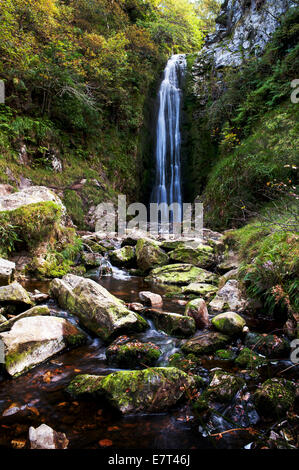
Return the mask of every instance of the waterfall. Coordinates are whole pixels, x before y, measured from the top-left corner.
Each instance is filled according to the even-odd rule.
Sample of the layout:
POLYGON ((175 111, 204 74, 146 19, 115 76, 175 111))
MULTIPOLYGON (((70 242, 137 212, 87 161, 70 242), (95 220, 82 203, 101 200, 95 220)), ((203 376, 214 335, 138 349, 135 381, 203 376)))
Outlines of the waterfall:
POLYGON ((175 203, 179 203, 179 213, 173 213, 173 222, 180 222, 182 217, 181 159, 181 132, 180 128, 181 120, 181 104, 182 92, 180 86, 181 80, 184 74, 186 66, 186 59, 184 55, 173 55, 168 62, 164 72, 164 77, 159 90, 159 109, 156 134, 156 180, 152 195, 152 202, 160 204, 165 203, 169 205, 175 203))

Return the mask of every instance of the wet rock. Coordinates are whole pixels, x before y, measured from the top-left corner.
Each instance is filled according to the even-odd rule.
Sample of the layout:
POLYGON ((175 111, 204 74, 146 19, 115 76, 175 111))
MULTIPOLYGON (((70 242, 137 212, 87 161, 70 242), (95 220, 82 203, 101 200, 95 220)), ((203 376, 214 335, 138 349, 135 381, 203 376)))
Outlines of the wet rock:
POLYGON ((52 428, 45 424, 41 424, 38 428, 30 427, 29 429, 29 433, 30 449, 67 449, 69 441, 64 433, 59 433, 53 430, 52 428))
POLYGON ((210 321, 207 306, 204 300, 199 298, 191 301, 186 305, 185 311, 185 315, 192 317, 195 321, 195 322, 197 329, 202 329, 206 328, 210 325, 210 321))
POLYGON ((230 336, 241 335, 244 328, 246 324, 245 320, 239 315, 233 312, 227 312, 215 316, 212 320, 213 326, 219 331, 230 336))
POLYGON ((168 255, 160 248, 158 243, 156 242, 145 239, 141 239, 137 241, 136 249, 137 265, 142 271, 146 272, 153 268, 167 264, 169 260, 168 255))
POLYGON ((143 312, 145 307, 144 306, 143 304, 135 302, 128 304, 127 305, 128 309, 133 311, 134 312, 143 312))
POLYGON ((228 407, 223 414, 226 419, 231 422, 235 423, 236 427, 241 427, 246 428, 251 426, 255 426, 260 420, 259 414, 258 414, 254 405, 253 398, 251 394, 248 391, 240 390, 237 394, 234 400, 233 404, 228 407))
POLYGON ((288 356, 290 352, 290 344, 288 340, 282 337, 278 337, 277 335, 270 335, 254 333, 249 332, 246 336, 245 341, 245 345, 250 348, 253 352, 258 353, 266 357, 267 359, 272 358, 283 358, 288 356))
POLYGON ((180 338, 185 338, 191 336, 195 333, 196 329, 195 322, 193 318, 187 316, 174 313, 164 312, 157 310, 149 309, 143 313, 153 320, 155 327, 159 330, 161 330, 172 336, 180 338))
POLYGON ((143 368, 147 366, 153 366, 159 358, 161 354, 159 347, 152 343, 143 343, 137 340, 133 340, 126 336, 123 336, 116 339, 106 350, 106 355, 108 363, 112 364, 120 368, 143 368))
POLYGON ((163 301, 162 297, 158 294, 153 293, 148 291, 143 291, 139 293, 139 297, 141 301, 145 303, 147 305, 158 308, 163 306, 163 301))
POLYGON ((192 283, 187 286, 182 287, 182 293, 187 294, 192 294, 196 295, 205 299, 208 299, 219 290, 218 289, 217 287, 211 284, 203 283, 192 283))
POLYGON ((85 342, 86 336, 73 325, 63 318, 44 316, 35 316, 21 319, 17 321, 9 332, 0 333, 0 340, 4 343, 5 351, 5 368, 10 375, 16 377, 28 370, 67 348, 77 346, 85 342))
POLYGON ((29 293, 16 281, 11 284, 7 286, 0 287, 0 306, 13 306, 16 311, 21 311, 30 306, 34 305, 34 303, 31 299, 29 293))
POLYGON ((233 280, 237 280, 238 276, 238 269, 232 269, 220 277, 219 282, 219 287, 220 289, 228 282, 226 281, 233 280))
POLYGON ((7 321, 6 317, 0 313, 0 325, 7 321))
POLYGON ((51 284, 51 291, 53 295, 57 300, 60 306, 79 318, 80 321, 84 326, 104 340, 108 340, 112 337, 123 333, 143 331, 147 328, 147 323, 141 316, 127 309, 124 303, 111 294, 104 288, 94 281, 77 276, 71 275, 67 275, 60 279, 54 279, 51 284))
POLYGON ((221 349, 216 351, 214 358, 216 360, 224 361, 228 361, 229 362, 234 360, 236 356, 234 352, 232 350, 226 349, 221 349))
POLYGON ((36 316, 49 316, 51 312, 50 313, 50 309, 46 306, 36 306, 8 320, 4 319, 6 320, 0 325, 0 332, 6 331, 10 330, 13 325, 18 321, 24 318, 26 318, 36 316))
POLYGON ((192 353, 196 355, 200 355, 209 354, 214 352, 222 348, 230 341, 229 337, 217 332, 206 332, 198 335, 192 338, 182 345, 181 349, 186 353, 192 353))
POLYGON ((166 284, 183 285, 187 285, 191 283, 197 283, 212 282, 216 280, 216 276, 212 273, 201 268, 196 267, 190 264, 171 264, 173 265, 168 265, 152 270, 148 277, 145 279, 151 282, 166 284))
POLYGON ((202 367, 202 364, 201 359, 192 354, 184 355, 180 353, 175 353, 169 357, 168 364, 169 367, 175 367, 182 370, 187 373, 197 374, 201 371, 202 367))
POLYGON ((102 255, 98 253, 88 253, 86 252, 82 254, 82 262, 85 267, 89 268, 98 267, 101 265, 102 259, 102 255))
POLYGON ((110 255, 110 259, 113 265, 120 267, 123 267, 130 268, 136 264, 136 257, 135 248, 131 246, 124 246, 121 248, 113 251, 110 255))
POLYGON ((211 267, 214 263, 214 252, 212 248, 208 245, 203 245, 201 244, 196 246, 195 244, 181 243, 177 248, 169 253, 170 260, 177 262, 181 262, 191 264, 195 266, 203 268, 207 268, 211 267))
POLYGON ((244 386, 245 382, 243 379, 235 375, 219 369, 215 371, 212 379, 207 390, 209 398, 218 402, 224 402, 231 401, 239 390, 244 386))
POLYGON ((14 262, 11 262, 2 258, 0 258, 0 286, 4 286, 10 284, 12 281, 16 266, 14 262))
POLYGON ((33 302, 38 303, 42 303, 48 301, 50 297, 49 295, 41 292, 37 290, 35 290, 34 293, 30 293, 30 296, 33 301, 33 302))
POLYGON ((231 311, 241 313, 245 311, 247 305, 247 301, 243 296, 241 291, 237 280, 229 280, 217 293, 214 299, 209 303, 209 307, 215 312, 231 311))
POLYGON ((266 359, 258 354, 254 352, 251 349, 244 347, 236 359, 235 362, 239 367, 246 368, 255 368, 260 366, 266 363, 266 359))
POLYGON ((254 396, 255 403, 258 411, 262 416, 269 417, 273 417, 274 420, 282 416, 293 407, 295 401, 296 391, 295 387, 293 383, 284 379, 273 378, 264 382, 256 392, 254 396))
POLYGON ((91 393, 100 396, 105 396, 112 405, 124 414, 134 413, 152 413, 165 411, 175 405, 178 401, 184 397, 185 393, 193 384, 193 379, 185 373, 178 369, 174 368, 152 368, 139 371, 119 371, 104 377, 83 375, 75 377, 66 390, 73 397, 77 397, 91 393))

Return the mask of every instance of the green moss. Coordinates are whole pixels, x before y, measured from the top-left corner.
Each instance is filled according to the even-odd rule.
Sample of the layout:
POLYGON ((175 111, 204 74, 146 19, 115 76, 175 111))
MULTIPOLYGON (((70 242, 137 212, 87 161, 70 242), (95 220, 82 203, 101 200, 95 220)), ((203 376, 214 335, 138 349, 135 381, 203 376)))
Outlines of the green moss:
POLYGON ((151 366, 155 364, 161 355, 160 348, 152 343, 141 343, 140 341, 136 340, 131 341, 128 337, 120 337, 106 349, 106 356, 109 363, 112 363, 121 368, 143 368, 146 366, 151 366))
POLYGON ((81 198, 77 192, 72 190, 65 190, 63 201, 69 215, 76 226, 80 229, 84 229, 86 226, 84 218, 84 211, 83 202, 81 198))
POLYGON ((178 247, 174 250, 169 253, 170 259, 174 261, 179 262, 187 263, 203 268, 208 268, 213 264, 214 258, 213 254, 213 250, 210 246, 206 245, 202 245, 196 248, 192 248, 187 246, 178 247))
POLYGON ((248 348, 244 348, 236 359, 235 362, 239 367, 243 367, 254 368, 258 367, 266 363, 266 359, 262 357, 255 353, 250 349, 248 348))
POLYGON ((171 367, 175 367, 182 370, 187 373, 192 373, 196 374, 201 367, 202 365, 201 359, 197 357, 193 354, 190 354, 184 355, 180 353, 175 353, 169 357, 169 360, 168 365, 171 367))
POLYGON ((274 420, 278 417, 283 416, 286 412, 291 410, 294 404, 295 400, 295 387, 293 383, 284 379, 270 379, 265 382, 262 385, 256 392, 254 397, 255 399, 255 403, 259 412, 264 416, 272 416, 274 420))
POLYGON ((193 282, 212 282, 217 278, 214 274, 197 267, 193 266, 189 264, 175 264, 171 265, 168 265, 152 270, 150 274, 146 279, 151 282, 156 282, 164 284, 187 285, 193 282))
POLYGON ((221 350, 217 350, 215 354, 215 359, 218 359, 226 361, 230 361, 234 360, 235 356, 235 355, 233 352, 233 351, 226 349, 219 349, 221 350))
POLYGON ((71 382, 66 389, 66 392, 74 398, 80 397, 81 395, 88 394, 102 394, 101 385, 103 378, 102 376, 94 376, 85 374, 83 375, 79 375, 74 378, 71 382))

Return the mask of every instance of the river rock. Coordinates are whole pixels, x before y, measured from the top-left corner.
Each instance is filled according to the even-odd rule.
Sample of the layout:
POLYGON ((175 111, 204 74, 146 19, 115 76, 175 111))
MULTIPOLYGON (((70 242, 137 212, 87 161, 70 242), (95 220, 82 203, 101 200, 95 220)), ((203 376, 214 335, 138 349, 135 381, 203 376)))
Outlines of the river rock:
POLYGON ((230 336, 237 335, 241 335, 244 328, 246 324, 245 320, 239 315, 233 312, 227 312, 215 316, 212 320, 213 326, 219 331, 230 336))
POLYGON ((136 255, 135 248, 132 246, 123 246, 122 248, 115 250, 110 253, 110 259, 113 265, 120 267, 130 268, 134 266, 136 263, 136 255))
POLYGON ((243 296, 241 291, 237 280, 229 280, 217 293, 214 299, 209 303, 209 307, 215 312, 231 311, 241 313, 245 311, 247 305, 247 301, 243 296))
POLYGON ((210 354, 218 350, 223 348, 230 340, 228 336, 223 335, 222 333, 216 332, 206 332, 197 335, 186 342, 182 345, 181 349, 187 354, 192 353, 198 355, 210 354))
POLYGON ((29 294, 19 283, 15 281, 11 284, 7 286, 0 287, 0 306, 13 306, 17 310, 21 311, 30 306, 33 306, 34 304, 29 294))
POLYGON ((231 401, 239 390, 244 386, 245 382, 243 379, 231 373, 219 369, 215 371, 212 379, 207 390, 207 394, 210 399, 220 402, 226 402, 231 401))
POLYGON ((49 316, 51 312, 50 313, 50 309, 46 306, 36 306, 14 317, 4 321, 0 326, 0 332, 6 331, 10 330, 13 325, 18 321, 24 318, 35 316, 49 316))
POLYGON ((244 347, 238 356, 235 360, 235 362, 239 367, 252 369, 260 366, 266 364, 266 359, 262 356, 252 351, 251 349, 244 347))
POLYGON ((14 324, 9 332, 0 333, 0 340, 4 343, 5 349, 5 367, 8 373, 12 376, 18 376, 29 369, 39 364, 56 354, 69 347, 73 347, 81 344, 86 341, 86 336, 73 325, 65 319, 56 317, 44 316, 37 316, 20 319, 14 324))
POLYGON ((258 353, 268 358, 283 358, 288 356, 290 352, 290 343, 286 338, 275 335, 260 334, 256 333, 249 332, 246 336, 245 341, 245 345, 251 349, 256 353, 258 353))
POLYGON ((151 271, 149 275, 146 279, 147 281, 152 282, 166 284, 182 285, 187 285, 194 282, 201 283, 208 282, 212 282, 216 280, 216 276, 212 273, 201 268, 194 266, 190 264, 173 264, 157 268, 151 271))
POLYGON ((177 262, 181 262, 191 264, 195 266, 203 268, 207 268, 211 267, 214 263, 214 252, 212 248, 208 245, 196 245, 185 243, 183 243, 174 250, 169 253, 170 260, 177 262))
POLYGON ((185 294, 191 294, 196 295, 205 299, 208 299, 219 290, 218 289, 217 287, 211 284, 205 283, 192 283, 182 288, 182 293, 185 294))
POLYGON ((184 397, 185 393, 193 384, 193 379, 181 370, 171 367, 169 368, 159 367, 136 371, 122 371, 116 372, 105 377, 96 376, 82 375, 75 377, 68 387, 67 392, 74 398, 92 393, 94 395, 105 396, 112 405, 124 414, 135 413, 156 413, 165 411, 176 404, 178 401, 184 397))
POLYGON ((4 286, 9 284, 12 282, 14 273, 15 272, 16 264, 5 259, 1 258, 0 259, 0 286, 4 286))
POLYGON ((137 265, 142 271, 146 272, 153 268, 167 264, 169 260, 168 255, 160 248, 158 243, 156 242, 145 239, 141 239, 137 241, 136 249, 137 265))
POLYGON ((111 294, 103 287, 94 281, 73 275, 67 275, 60 279, 54 279, 51 284, 51 291, 53 295, 57 300, 60 306, 79 318, 80 322, 84 326, 104 340, 108 340, 112 337, 123 333, 143 331, 147 328, 147 322, 139 315, 129 310, 122 301, 111 294))
POLYGON ((160 348, 151 342, 143 343, 138 340, 133 340, 126 336, 123 336, 116 339, 106 350, 106 355, 108 363, 116 366, 120 368, 143 368, 147 366, 153 366, 159 358, 161 354, 160 348))
POLYGON ((197 329, 202 329, 206 328, 210 325, 210 321, 207 306, 204 300, 199 298, 191 301, 186 305, 185 311, 185 315, 192 317, 195 321, 195 322, 197 329))
POLYGON ((88 268, 99 267, 101 264, 103 258, 101 254, 98 253, 84 252, 81 257, 82 259, 82 264, 88 268))
POLYGON ((149 309, 143 313, 152 319, 156 328, 163 331, 172 336, 183 338, 191 336, 195 333, 196 329, 195 322, 193 318, 187 316, 174 313, 165 312, 161 312, 160 310, 149 309))
POLYGON ((295 385, 291 382, 282 378, 281 379, 273 378, 274 379, 269 379, 261 385, 254 395, 255 402, 258 412, 262 415, 268 417, 272 417, 276 419, 284 415, 288 411, 290 411, 295 402, 296 392, 295 385))
POLYGON ((0 325, 7 321, 6 317, 0 313, 0 325))
POLYGON ((148 291, 141 291, 143 292, 139 292, 139 299, 147 305, 158 308, 163 306, 163 301, 162 297, 158 294, 153 293, 148 291))
POLYGON ((64 433, 59 433, 53 430, 52 428, 45 424, 41 424, 38 428, 30 427, 29 430, 29 434, 30 448, 33 449, 67 449, 69 441, 64 433))

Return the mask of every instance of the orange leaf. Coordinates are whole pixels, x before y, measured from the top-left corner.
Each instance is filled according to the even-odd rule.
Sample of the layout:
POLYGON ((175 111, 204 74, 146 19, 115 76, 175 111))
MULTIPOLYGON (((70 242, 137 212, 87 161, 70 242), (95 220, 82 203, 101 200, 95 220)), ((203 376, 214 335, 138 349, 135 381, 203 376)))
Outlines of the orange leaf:
POLYGON ((113 442, 109 439, 104 439, 99 441, 99 445, 102 447, 108 447, 113 445, 113 442))

